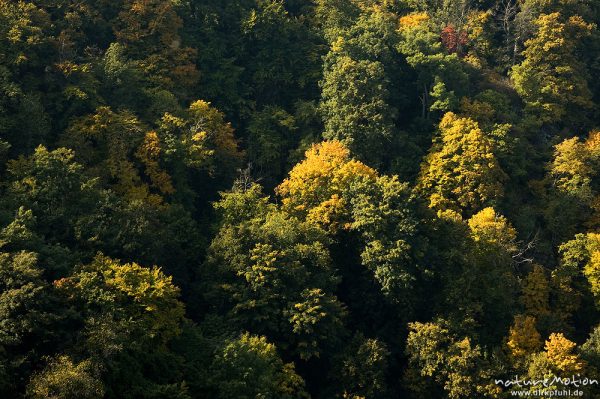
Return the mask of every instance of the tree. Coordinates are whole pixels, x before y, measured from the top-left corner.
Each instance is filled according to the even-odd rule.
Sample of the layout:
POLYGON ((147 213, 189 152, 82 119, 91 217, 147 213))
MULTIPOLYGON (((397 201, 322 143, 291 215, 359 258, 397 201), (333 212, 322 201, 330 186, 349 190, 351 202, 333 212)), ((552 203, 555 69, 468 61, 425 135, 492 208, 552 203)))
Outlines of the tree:
POLYGON ((307 398, 308 394, 304 390, 304 382, 300 376, 296 374, 293 363, 284 363, 279 356, 274 345, 268 342, 266 338, 245 333, 235 339, 228 340, 218 352, 215 357, 211 366, 212 373, 211 380, 216 387, 218 393, 216 397, 224 399, 231 398, 280 398, 284 399, 301 398, 307 398))
POLYGON ((115 191, 131 199, 147 199, 151 201, 159 201, 159 199, 150 197, 149 187, 143 182, 132 158, 137 147, 141 145, 145 129, 135 115, 126 111, 116 113, 107 107, 100 107, 95 114, 86 116, 74 121, 63 139, 63 143, 73 149, 80 162, 88 166, 92 174, 100 178, 105 185, 111 185, 115 191))
POLYGON ((322 96, 323 100, 321 107, 323 111, 325 123, 324 138, 331 140, 340 140, 360 156, 368 162, 377 164, 369 154, 381 154, 386 145, 392 139, 394 111, 389 109, 386 101, 388 82, 382 65, 377 62, 362 60, 356 61, 346 56, 338 56, 336 60, 324 74, 322 88, 323 92, 322 96))
POLYGON ((525 43, 526 48, 523 53, 524 59, 522 63, 513 67, 511 75, 517 91, 525 101, 526 110, 531 117, 533 123, 540 125, 554 123, 563 120, 574 126, 579 126, 586 117, 585 111, 592 108, 591 94, 587 84, 587 72, 585 64, 581 63, 578 50, 582 39, 591 33, 593 26, 587 23, 579 16, 564 18, 560 13, 542 14, 535 22, 537 29, 536 35, 525 43))
POLYGON ((362 398, 371 399, 388 397, 389 393, 386 381, 386 372, 388 372, 390 352, 385 344, 379 340, 366 338, 360 334, 356 334, 350 342, 347 348, 336 359, 336 363, 333 374, 334 383, 339 386, 339 395, 344 398, 362 398))
POLYGON ((580 346, 580 351, 582 360, 585 361, 592 370, 591 371, 597 370, 600 365, 600 343, 599 339, 600 329, 596 326, 591 332, 589 336, 585 342, 580 346))
POLYGON ((57 298, 53 293, 50 285, 43 279, 43 270, 38 263, 38 257, 35 253, 23 251, 13 253, 7 252, 0 252, 0 316, 2 320, 0 327, 0 345, 2 349, 1 353, 4 370, 12 377, 7 381, 3 381, 0 391, 7 395, 11 396, 22 390, 22 384, 27 380, 28 375, 39 360, 38 356, 49 353, 51 348, 58 343, 60 333, 58 329, 62 318, 67 317, 68 311, 57 305, 57 298), (61 318, 61 310, 65 312, 61 318))
MULTIPOLYGON (((414 282, 417 272, 415 264, 420 244, 417 232, 418 217, 416 213, 417 207, 407 184, 399 182, 396 176, 378 176, 376 172, 362 163, 351 158, 348 149, 340 142, 332 141, 314 145, 306 154, 306 158, 291 170, 288 178, 275 190, 282 198, 282 209, 326 229, 340 245, 350 245, 353 251, 358 249, 362 266, 365 266, 385 297, 392 303, 402 303, 408 311, 413 297, 414 282)), ((337 260, 341 264, 346 264, 343 270, 354 275, 353 257, 348 254, 348 260, 337 260)))
POLYGON ((514 320, 513 326, 510 329, 507 344, 512 356, 516 358, 519 361, 538 351, 542 346, 541 336, 536 328, 536 322, 535 318, 531 316, 517 315, 514 320))
POLYGON ((279 107, 268 106, 261 111, 254 113, 248 127, 249 134, 248 145, 248 156, 252 166, 255 171, 259 176, 268 178, 278 181, 283 177, 288 168, 288 159, 296 143, 297 129, 295 117, 279 107))
POLYGON ((333 232, 350 227, 351 218, 349 206, 350 196, 349 189, 353 181, 362 179, 373 181, 378 173, 373 169, 358 161, 351 158, 349 149, 339 141, 327 141, 314 145, 306 152, 304 160, 298 164, 290 171, 289 176, 275 191, 282 197, 282 209, 301 218, 305 218, 333 232))
MULTIPOLYGON (((438 323, 425 323, 415 322, 409 324, 409 333, 406 343, 406 352, 409 358, 409 373, 416 373, 412 378, 424 377, 441 387, 449 398, 488 397, 498 397, 500 392, 498 387, 490 383, 488 377, 491 373, 490 364, 487 364, 480 347, 472 343, 471 339, 467 337, 461 339, 453 335, 442 322, 438 323)), ((410 388, 420 394, 428 395, 427 387, 422 384, 411 384, 410 388)), ((429 395, 436 392, 429 391, 429 395)))
POLYGON ((187 398, 187 389, 178 376, 181 371, 181 360, 168 351, 168 344, 180 334, 184 318, 184 305, 179 300, 179 289, 172 284, 171 277, 167 276, 157 267, 147 268, 134 263, 123 263, 99 254, 92 262, 79 268, 73 275, 54 282, 54 286, 68 303, 79 312, 82 324, 77 334, 78 340, 73 350, 90 358, 98 367, 101 379, 105 384, 105 396, 109 398, 123 397, 128 398, 166 395, 170 397, 187 398))
POLYGON ((545 215, 556 241, 564 241, 585 228, 595 228, 598 222, 597 209, 598 196, 596 170, 599 164, 600 148, 600 137, 597 131, 592 131, 584 141, 577 137, 566 139, 554 147, 554 156, 548 168, 549 202, 545 215))
POLYGON ((250 2, 251 6, 241 17, 240 26, 241 30, 240 35, 242 52, 239 56, 243 63, 242 81, 252 100, 258 107, 277 104, 289 106, 299 97, 310 98, 310 94, 315 95, 320 65, 318 61, 322 53, 316 36, 303 20, 290 14, 288 3, 280 0, 260 0, 250 2))
POLYGON ((49 119, 38 89, 43 67, 43 60, 47 53, 51 41, 49 37, 50 19, 48 13, 45 9, 34 4, 21 1, 0 1, 0 54, 0 96, 0 135, 12 145, 12 154, 17 154, 23 151, 30 151, 46 140, 49 129, 49 119))
POLYGON ((179 289, 171 283, 171 277, 165 276, 158 267, 149 268, 143 267, 135 263, 124 264, 99 254, 90 265, 86 265, 78 274, 58 281, 57 285, 68 292, 71 291, 83 299, 85 304, 92 313, 97 309, 123 319, 131 318, 137 325, 137 333, 160 342, 164 342, 179 333, 179 327, 184 315, 184 306, 178 299, 179 289))
POLYGON ((477 337, 481 344, 497 345, 507 330, 515 314, 515 297, 518 291, 518 282, 514 270, 514 261, 512 257, 516 250, 516 231, 503 216, 497 214, 493 208, 485 208, 466 222, 468 230, 459 233, 454 239, 454 247, 460 251, 456 260, 449 259, 442 261, 444 266, 439 272, 445 288, 443 292, 444 311, 454 330, 477 337), (447 267, 447 263, 455 267, 447 267))
POLYGON ((398 44, 399 51, 406 57, 406 61, 414 70, 416 77, 415 95, 419 96, 421 107, 421 118, 428 118, 432 105, 434 110, 440 110, 452 105, 452 96, 460 97, 467 86, 468 77, 460 60, 457 53, 448 54, 443 47, 438 29, 431 19, 431 15, 426 12, 417 12, 403 16, 400 20, 400 29, 401 39, 398 44), (444 97, 449 101, 447 105, 442 105, 444 97))
POLYGON ((424 245, 419 235, 417 207, 407 184, 399 182, 396 176, 380 176, 375 181, 365 180, 356 182, 352 187, 354 197, 351 201, 353 221, 351 227, 360 234, 362 247, 361 258, 362 263, 373 275, 387 299, 396 304, 402 304, 408 314, 414 302, 414 293, 417 276, 423 272, 421 251, 424 245))
POLYGON ((584 363, 579 359, 578 355, 573 353, 576 346, 576 344, 564 337, 563 333, 558 333, 556 334, 551 334, 545 345, 545 350, 550 364, 562 375, 574 375, 582 371, 584 367, 584 363))
POLYGON ((236 191, 225 195, 217 207, 222 211, 225 222, 210 245, 206 261, 200 273, 207 278, 203 286, 205 299, 215 312, 227 312, 240 328, 256 333, 265 335, 280 348, 304 359, 321 356, 338 338, 339 330, 343 325, 344 308, 333 293, 337 280, 327 248, 328 238, 323 230, 311 223, 300 220, 266 203, 257 193, 255 188, 244 192, 236 191), (237 220, 234 215, 245 217, 237 220))
POLYGON ((394 122, 397 118, 400 102, 396 92, 400 71, 395 47, 398 39, 395 29, 394 15, 378 7, 361 12, 354 25, 345 30, 330 43, 331 48, 325 59, 323 79, 321 83, 321 108, 324 118, 325 130, 323 134, 325 139, 342 141, 360 159, 374 166, 380 166, 385 159, 383 150, 391 142, 395 132, 394 122))
POLYGON ((471 215, 486 206, 493 205, 503 194, 503 182, 506 178, 494 154, 494 148, 490 139, 480 128, 478 123, 468 118, 462 118, 452 113, 447 113, 439 124, 440 136, 423 162, 417 187, 420 192, 429 197, 429 207, 439 210, 450 210, 471 215))
POLYGON ((124 44, 126 55, 135 60, 139 69, 149 76, 154 88, 172 90, 181 95, 187 100, 188 87, 197 82, 199 75, 193 60, 197 52, 192 48, 183 46, 178 32, 182 25, 182 20, 177 14, 176 7, 173 2, 165 0, 142 1, 138 0, 124 0, 117 18, 112 25, 115 36, 119 43, 124 44))
POLYGON ((239 164, 243 154, 239 149, 233 128, 230 123, 226 122, 224 114, 212 106, 208 101, 200 100, 191 103, 189 108, 179 116, 166 112, 158 123, 156 131, 157 140, 156 145, 160 147, 160 165, 167 171, 172 178, 177 200, 187 206, 198 192, 191 191, 195 188, 190 183, 194 171, 202 171, 211 176, 219 178, 227 182, 231 180, 235 169, 239 164))
POLYGON ((550 283, 546 272, 543 267, 537 264, 534 264, 532 269, 522 281, 522 289, 521 302, 525 308, 526 314, 539 319, 549 316, 550 312, 550 283))
POLYGON ((73 239, 78 219, 91 213, 99 199, 98 193, 95 189, 95 181, 84 174, 82 165, 76 162, 74 153, 70 150, 63 148, 51 151, 40 145, 31 156, 26 157, 22 156, 8 162, 7 169, 8 173, 7 188, 3 199, 4 207, 15 211, 21 207, 32 211, 33 215, 37 218, 38 228, 37 232, 43 236, 51 236, 55 242, 64 241, 68 242, 73 239))
POLYGON ((594 279, 593 266, 591 262, 593 254, 600 249, 600 241, 598 235, 594 233, 577 234, 575 238, 559 246, 560 262, 558 266, 552 273, 552 293, 551 300, 554 304, 552 308, 553 312, 560 322, 558 326, 564 331, 571 331, 574 317, 581 323, 594 323, 594 295, 591 291, 594 279))
POLYGON ((49 398, 64 399, 99 399, 104 397, 104 391, 102 382, 95 377, 92 368, 92 364, 88 359, 79 363, 75 363, 67 356, 60 356, 51 361, 43 371, 34 375, 27 388, 27 397, 34 399, 45 399, 49 398))

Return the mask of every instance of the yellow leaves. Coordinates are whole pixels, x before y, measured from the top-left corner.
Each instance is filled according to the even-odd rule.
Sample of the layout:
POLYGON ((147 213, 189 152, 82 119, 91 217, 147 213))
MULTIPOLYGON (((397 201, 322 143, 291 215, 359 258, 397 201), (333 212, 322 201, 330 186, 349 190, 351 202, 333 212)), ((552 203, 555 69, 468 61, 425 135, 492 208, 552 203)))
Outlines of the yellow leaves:
POLYGON ((469 228, 471 229, 473 238, 477 241, 483 240, 495 244, 499 244, 508 247, 514 247, 514 242, 516 239, 516 230, 512 227, 504 216, 497 214, 493 208, 488 207, 475 214, 468 222, 469 228))
POLYGON ((159 138, 156 132, 152 131, 147 133, 142 144, 140 146, 136 152, 137 157, 145 166, 146 173, 151 180, 153 186, 157 188, 162 194, 173 194, 175 190, 172 184, 170 175, 161 168, 159 163, 161 151, 160 142, 159 138))
POLYGON ((165 113, 161 118, 161 122, 165 125, 177 128, 184 128, 186 125, 185 120, 181 118, 179 118, 169 113, 165 113))
MULTIPOLYGON (((224 115, 208 102, 203 100, 198 100, 191 104, 188 111, 191 125, 188 132, 183 134, 182 141, 187 148, 189 165, 199 167, 207 163, 208 158, 213 157, 220 159, 226 159, 235 162, 241 158, 241 154, 238 148, 233 129, 230 123, 225 122, 224 115)), ((181 125, 182 122, 176 122, 181 125)))
POLYGON ((31 2, 8 0, 0 0, 0 34, 8 42, 9 46, 3 49, 2 58, 17 65, 27 61, 29 58, 27 55, 34 47, 48 40, 47 36, 44 33, 44 29, 50 26, 49 17, 46 11, 37 7, 31 2))
POLYGON ((415 12, 417 13, 412 13, 404 16, 399 19, 400 30, 404 29, 417 27, 422 25, 428 22, 430 18, 426 12, 415 12))
POLYGON ((211 120, 219 122, 223 122, 222 114, 215 108, 211 107, 211 103, 203 100, 197 100, 190 105, 189 109, 191 113, 199 115, 203 115, 207 120, 211 120))
POLYGON ((451 209, 457 212, 461 211, 475 212, 484 206, 492 203, 500 198, 503 193, 502 183, 506 178, 494 155, 492 142, 480 128, 477 122, 469 118, 461 118, 449 111, 443 117, 440 123, 441 142, 435 144, 426 158, 422 166, 417 189, 430 197, 430 208, 441 210, 451 209))
POLYGON ((135 263, 120 264, 119 262, 103 256, 97 256, 92 266, 102 275, 106 287, 111 288, 131 299, 147 314, 143 317, 149 321, 151 330, 161 331, 165 338, 178 333, 180 321, 184 318, 184 304, 178 300, 179 288, 173 285, 171 277, 164 274, 161 269, 155 266, 151 268, 143 267, 135 263))
POLYGON ((280 251, 276 250, 269 244, 265 244, 257 243, 255 247, 251 250, 250 259, 253 263, 250 270, 240 270, 238 274, 243 275, 248 283, 252 286, 258 287, 264 284, 267 280, 267 274, 274 272, 276 269, 276 264, 277 260, 280 255, 280 251))
POLYGON ((101 380, 96 377, 94 372, 95 364, 89 359, 76 363, 68 356, 61 355, 49 361, 45 368, 32 375, 31 379, 27 387, 27 392, 26 397, 31 399, 60 398, 77 397, 83 399, 94 399, 104 397, 104 388, 101 380))
POLYGON ((339 52, 343 50, 345 41, 344 42, 344 38, 340 36, 340 37, 336 38, 338 39, 332 43, 331 47, 331 51, 335 52, 339 52))
POLYGON ((545 348, 548 360, 558 371, 568 376, 575 375, 583 370, 585 366, 585 362, 579 359, 578 355, 574 354, 576 344, 568 339, 561 333, 553 333, 545 343, 545 348))
POLYGON ((344 199, 344 192, 348 190, 354 180, 362 178, 373 180, 378 176, 376 171, 358 161, 351 159, 349 149, 338 141, 327 141, 314 145, 305 153, 305 160, 296 165, 290 172, 288 178, 275 190, 282 199, 282 207, 293 213, 300 213, 311 221, 324 226, 332 231, 349 226, 347 203, 344 199))
POLYGON ((555 186, 562 192, 575 196, 589 204, 591 206, 593 202, 593 197, 596 193, 592 192, 591 178, 597 177, 600 158, 600 134, 596 131, 592 131, 583 143, 579 137, 568 138, 555 146, 553 162, 550 165, 550 174, 554 179, 555 186))
POLYGON ((179 293, 179 289, 172 284, 172 277, 164 275, 159 267, 148 268, 143 267, 135 263, 121 264, 104 258, 105 263, 108 267, 102 271, 107 285, 113 287, 129 296, 137 302, 143 304, 145 308, 151 310, 156 309, 152 301, 162 296, 171 296, 176 297, 179 293))
POLYGON ((554 160, 552 166, 552 173, 555 175, 565 174, 571 176, 576 174, 587 175, 591 172, 590 168, 586 165, 586 154, 587 156, 586 146, 581 143, 578 137, 574 137, 570 139, 567 139, 561 143, 555 146, 554 160))
POLYGON ((590 289, 595 298, 598 303, 600 303, 600 251, 596 250, 591 253, 591 256, 589 261, 584 267, 583 273, 587 279, 590 285, 590 289))
POLYGON ((594 130, 589 133, 588 137, 584 143, 585 146, 587 151, 592 155, 597 157, 599 155, 600 151, 600 130, 594 130))
POLYGON ((512 355, 513 356, 518 359, 523 358, 532 354, 539 350, 542 346, 541 336, 536 328, 536 320, 533 316, 517 315, 514 320, 514 322, 509 331, 509 333, 507 345, 512 355))
POLYGON ((63 61, 63 62, 55 64, 58 70, 62 72, 67 78, 75 74, 80 74, 90 73, 92 69, 92 65, 88 63, 89 64, 78 64, 68 61, 63 61))
POLYGON ((322 202, 320 205, 309 210, 307 217, 307 221, 323 226, 329 226, 331 230, 336 230, 341 227, 346 228, 346 224, 340 226, 336 221, 342 218, 346 209, 346 205, 343 199, 340 198, 338 194, 333 194, 331 198, 322 202))
POLYGON ((468 36, 470 40, 475 40, 483 34, 485 26, 490 20, 492 16, 492 11, 489 10, 485 11, 481 11, 473 12, 468 15, 466 28, 468 32, 468 36))

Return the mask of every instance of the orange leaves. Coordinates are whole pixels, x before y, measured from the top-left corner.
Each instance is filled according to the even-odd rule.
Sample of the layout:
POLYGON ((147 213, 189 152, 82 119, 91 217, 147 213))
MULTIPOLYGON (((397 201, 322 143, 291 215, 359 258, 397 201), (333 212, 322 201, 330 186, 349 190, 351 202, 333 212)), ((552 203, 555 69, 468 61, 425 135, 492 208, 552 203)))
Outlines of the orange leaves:
POLYGON ((421 25, 429 21, 429 17, 427 13, 423 12, 417 12, 415 13, 408 14, 400 18, 399 22, 400 26, 400 29, 404 29, 416 27, 421 25))

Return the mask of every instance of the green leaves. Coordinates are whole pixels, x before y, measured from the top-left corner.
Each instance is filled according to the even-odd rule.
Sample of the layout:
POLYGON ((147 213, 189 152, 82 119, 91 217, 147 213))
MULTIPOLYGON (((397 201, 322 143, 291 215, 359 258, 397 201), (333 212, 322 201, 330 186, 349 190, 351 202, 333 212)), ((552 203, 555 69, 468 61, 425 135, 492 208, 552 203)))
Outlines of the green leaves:
POLYGON ((538 126, 547 123, 554 123, 563 120, 576 126, 581 122, 576 119, 581 119, 581 110, 590 109, 593 105, 591 101, 591 95, 587 82, 587 73, 586 66, 581 63, 577 54, 583 38, 589 35, 594 27, 587 23, 579 16, 566 18, 557 12, 541 15, 535 22, 538 29, 536 35, 525 43, 526 47, 523 53, 524 59, 522 63, 513 67, 511 76, 515 84, 515 88, 526 103, 526 111, 538 126))
POLYGON ((284 399, 307 398, 307 394, 304 390, 304 382, 301 377, 296 374, 292 363, 284 363, 278 355, 274 345, 269 343, 265 337, 254 336, 246 333, 237 338, 229 340, 217 354, 211 367, 213 374, 211 378, 218 386, 218 398, 259 398, 271 399, 280 398, 284 399))
POLYGON ((364 13, 356 20, 355 24, 331 40, 329 52, 325 59, 323 79, 321 83, 321 110, 324 118, 325 128, 323 135, 324 139, 341 141, 360 159, 378 167, 384 159, 383 149, 390 143, 395 132, 394 122, 398 115, 396 94, 394 90, 400 77, 394 74, 399 73, 396 48, 398 37, 392 15, 382 10, 374 9, 364 13))
POLYGON ((27 389, 27 398, 40 399, 52 397, 58 399, 74 399, 78 398, 87 399, 99 399, 104 397, 104 390, 102 382, 95 377, 91 361, 87 360, 75 364, 68 356, 60 356, 51 361, 43 371, 34 375, 27 389))
POLYGON ((206 263, 202 266, 202 274, 209 280, 203 284, 212 303, 223 303, 217 311, 228 311, 243 329, 266 335, 278 344, 303 358, 310 358, 321 353, 323 343, 334 339, 343 314, 343 308, 334 295, 330 294, 337 282, 326 245, 328 241, 324 231, 315 226, 292 217, 272 206, 267 206, 265 200, 257 196, 259 189, 253 186, 247 191, 226 194, 217 206, 225 211, 224 223, 211 245, 206 263), (257 205, 248 207, 251 202, 257 205))

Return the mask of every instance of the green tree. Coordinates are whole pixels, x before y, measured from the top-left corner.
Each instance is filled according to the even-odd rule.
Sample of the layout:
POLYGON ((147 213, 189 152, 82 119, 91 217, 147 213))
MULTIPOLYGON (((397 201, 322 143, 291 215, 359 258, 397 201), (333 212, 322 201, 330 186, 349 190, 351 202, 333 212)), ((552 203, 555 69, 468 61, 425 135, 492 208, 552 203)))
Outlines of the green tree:
POLYGON ((410 324, 406 347, 406 352, 409 358, 408 380, 422 378, 427 379, 425 384, 416 382, 409 385, 410 389, 422 395, 435 394, 440 388, 427 387, 427 382, 432 382, 444 390, 446 395, 450 398, 499 397, 500 391, 498 387, 490 382, 493 368, 485 358, 481 347, 473 343, 471 339, 467 337, 461 339, 453 334, 441 323, 422 323, 416 322, 410 324))
POLYGON ((457 53, 448 54, 439 39, 440 33, 433 23, 429 14, 424 12, 407 14, 400 19, 400 40, 398 46, 399 52, 406 57, 406 61, 414 70, 416 80, 414 92, 421 104, 421 118, 429 117, 430 110, 438 110, 452 106, 453 97, 461 96, 467 86, 468 77, 457 53))
POLYGON ((364 9, 355 22, 356 23, 331 40, 329 52, 324 61, 324 72, 321 84, 321 108, 324 118, 325 130, 323 135, 325 139, 343 141, 358 158, 378 167, 385 160, 384 149, 390 144, 395 133, 394 123, 398 116, 398 108, 401 104, 397 94, 398 82, 401 74, 396 47, 398 37, 395 27, 395 15, 377 7, 364 9))
POLYGON ((342 305, 333 294, 337 282, 327 247, 328 239, 324 231, 310 223, 299 220, 266 203, 257 193, 255 188, 242 193, 235 191, 230 194, 224 194, 221 202, 217 207, 221 209, 225 220, 235 220, 231 223, 223 224, 209 249, 206 261, 200 273, 208 280, 204 284, 206 297, 218 312, 227 312, 243 329, 265 335, 279 347, 305 359, 320 355, 336 340, 345 313, 342 305), (251 217, 247 219, 234 219, 228 214, 240 215, 240 211, 251 217), (248 209, 249 201, 255 202, 248 209))
POLYGON ((585 111, 593 108, 590 91, 587 84, 587 68, 580 60, 579 53, 579 47, 583 38, 590 34, 594 26, 587 23, 579 16, 564 18, 560 13, 542 14, 535 22, 537 29, 536 35, 525 43, 526 47, 523 53, 524 59, 522 63, 513 67, 511 75, 516 89, 526 104, 526 111, 532 118, 531 122, 539 125, 563 121, 572 126, 581 126, 581 121, 585 122, 586 115, 585 111))
POLYGON ((347 347, 336 359, 336 365, 334 366, 333 377, 336 385, 339 385, 338 397, 345 398, 366 398, 364 399, 384 398, 388 397, 389 393, 386 379, 386 375, 388 371, 390 352, 385 344, 379 340, 366 338, 358 332, 352 339, 347 347))
POLYGON ((228 340, 216 354, 211 366, 212 374, 211 379, 217 388, 217 398, 258 398, 273 399, 277 398, 288 399, 309 397, 304 389, 304 380, 296 374, 293 363, 284 363, 279 356, 274 345, 268 342, 265 338, 244 333, 239 338, 228 340))
POLYGON ((50 24, 49 15, 45 9, 34 4, 22 1, 1 1, 0 6, 0 51, 1 55, 0 60, 0 136, 12 145, 13 154, 30 151, 46 140, 50 128, 48 115, 40 98, 42 94, 39 90, 41 71, 43 67, 43 60, 50 46, 49 28, 50 24))
POLYGON ((82 326, 78 333, 78 341, 73 351, 87 355, 98 367, 100 378, 105 384, 105 397, 116 398, 150 397, 165 395, 178 398, 188 398, 187 389, 179 378, 182 360, 168 351, 168 344, 180 334, 184 318, 184 305, 179 300, 179 290, 158 267, 146 268, 134 263, 123 263, 98 254, 92 262, 80 268, 71 276, 56 281, 54 285, 68 303, 78 311, 82 320, 82 326))

